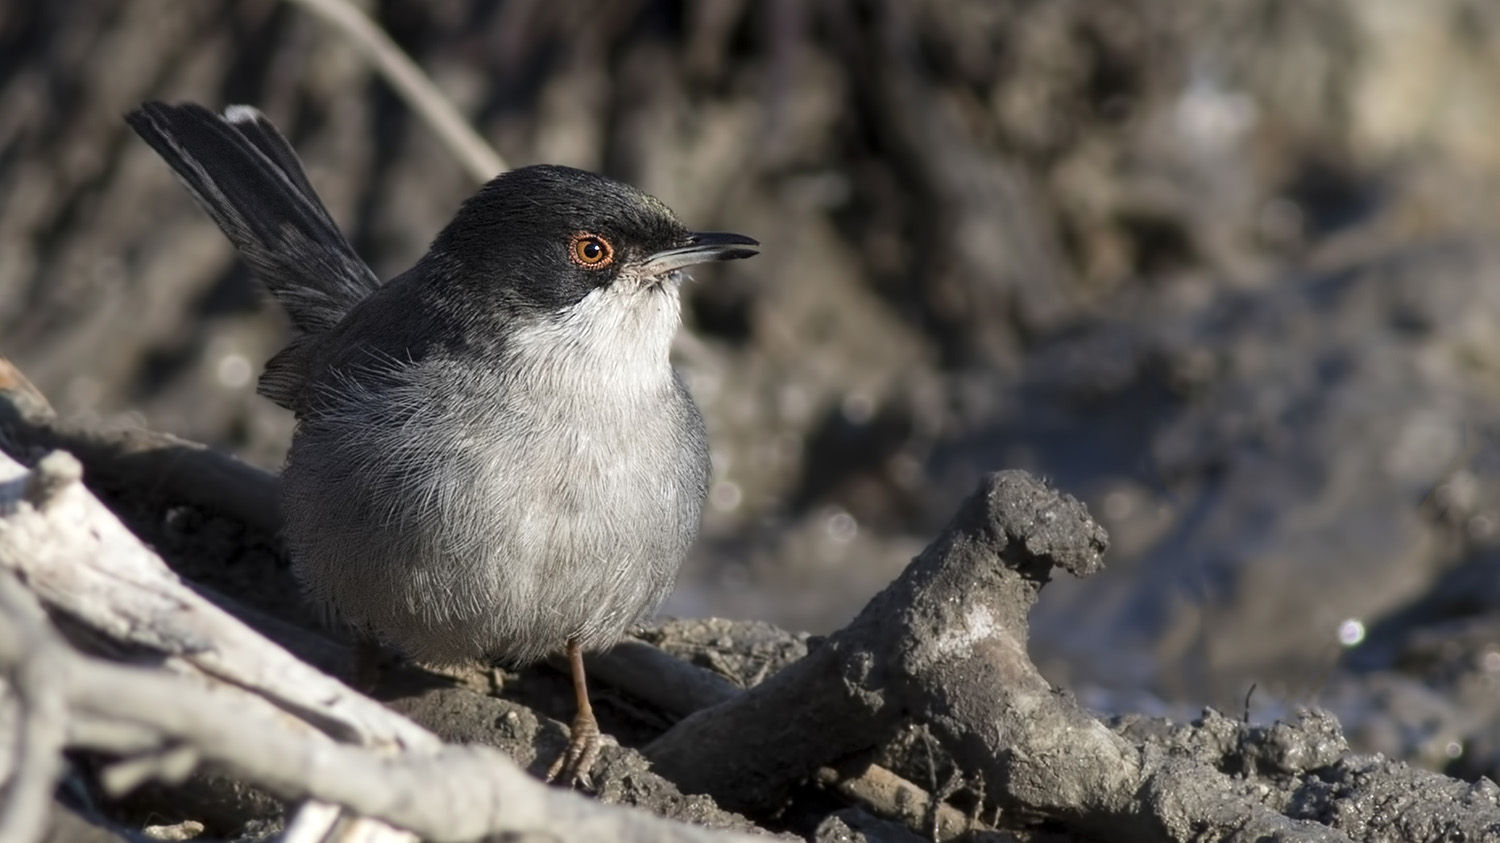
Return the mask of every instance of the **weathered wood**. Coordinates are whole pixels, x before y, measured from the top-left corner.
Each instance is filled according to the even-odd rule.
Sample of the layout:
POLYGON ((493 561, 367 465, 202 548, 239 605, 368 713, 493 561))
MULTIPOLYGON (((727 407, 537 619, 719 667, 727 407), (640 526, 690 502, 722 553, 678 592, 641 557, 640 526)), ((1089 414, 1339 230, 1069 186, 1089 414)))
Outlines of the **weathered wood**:
POLYGON ((1055 566, 1082 577, 1100 569, 1107 538, 1081 504, 1019 471, 989 475, 936 540, 852 622, 801 661, 738 697, 684 719, 645 750, 662 774, 689 789, 698 788, 732 809, 759 813, 779 802, 785 790, 826 763, 886 744, 904 722, 924 722, 962 772, 1005 811, 1062 820, 1072 827, 1127 840, 1174 840, 1204 828, 1236 828, 1274 840, 1345 839, 1328 828, 1294 820, 1236 794, 1224 775, 1204 764, 1154 753, 1114 733, 1040 675, 1026 653, 1028 612, 1055 566))
POLYGON ((201 505, 225 513, 269 536, 279 532, 281 520, 276 476, 200 444, 163 433, 140 429, 103 430, 58 419, 45 399, 12 363, 0 356, 0 439, 9 440, 13 447, 39 451, 66 450, 88 466, 91 482, 101 482, 112 488, 148 489, 171 500, 201 505))
MULTIPOLYGON (((138 751, 135 760, 105 773, 104 781, 124 788, 146 777, 178 776, 201 761, 217 764, 290 800, 309 799, 363 816, 367 841, 411 840, 408 830, 435 841, 465 841, 493 834, 545 834, 561 839, 722 841, 749 838, 677 824, 545 787, 492 748, 444 746, 429 732, 306 666, 188 589, 78 482, 79 467, 70 456, 57 451, 30 471, 1 455, 0 464, 0 672, 16 690, 23 722, 43 709, 34 702, 58 699, 45 710, 90 724, 68 732, 70 746, 118 750, 127 741, 138 751), (40 609, 42 604, 120 642, 152 648, 202 671, 197 678, 159 667, 126 666, 83 656, 61 641, 40 609)), ((58 746, 36 741, 18 750, 24 774, 13 789, 0 828, 18 828, 16 840, 36 839, 56 769, 31 757, 45 748, 56 765, 58 746)), ((315 805, 292 823, 299 836, 325 819, 329 810, 315 805)))

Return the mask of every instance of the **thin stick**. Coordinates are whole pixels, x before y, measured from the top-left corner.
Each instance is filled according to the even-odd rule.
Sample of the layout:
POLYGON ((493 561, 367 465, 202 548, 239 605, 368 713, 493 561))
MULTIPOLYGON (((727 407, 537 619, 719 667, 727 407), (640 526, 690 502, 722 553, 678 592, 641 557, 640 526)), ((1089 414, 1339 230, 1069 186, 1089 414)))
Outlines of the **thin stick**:
POLYGON ((416 64, 364 13, 345 0, 290 0, 337 29, 371 63, 396 92, 438 136, 470 174, 480 182, 486 182, 508 168, 499 154, 481 138, 416 64))
POLYGON ((19 704, 14 745, 13 773, 0 817, 0 840, 30 843, 41 839, 46 826, 51 794, 62 771, 61 751, 66 739, 66 711, 62 683, 67 680, 62 668, 43 659, 46 648, 45 616, 36 602, 14 598, 14 593, 4 587, 11 582, 8 574, 0 573, 0 613, 17 621, 16 633, 2 659, 11 670, 7 680, 11 683, 19 704))

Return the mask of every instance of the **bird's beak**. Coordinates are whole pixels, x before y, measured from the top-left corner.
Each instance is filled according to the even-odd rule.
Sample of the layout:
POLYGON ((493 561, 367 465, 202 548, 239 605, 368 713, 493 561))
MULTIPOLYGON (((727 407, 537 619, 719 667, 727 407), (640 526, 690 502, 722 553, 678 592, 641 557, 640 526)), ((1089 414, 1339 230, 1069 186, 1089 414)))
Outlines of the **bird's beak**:
POLYGON ((642 274, 649 276, 659 276, 688 266, 711 262, 747 258, 758 254, 758 250, 750 247, 759 246, 758 241, 742 235, 730 233, 704 232, 689 234, 688 245, 653 253, 642 266, 642 274))

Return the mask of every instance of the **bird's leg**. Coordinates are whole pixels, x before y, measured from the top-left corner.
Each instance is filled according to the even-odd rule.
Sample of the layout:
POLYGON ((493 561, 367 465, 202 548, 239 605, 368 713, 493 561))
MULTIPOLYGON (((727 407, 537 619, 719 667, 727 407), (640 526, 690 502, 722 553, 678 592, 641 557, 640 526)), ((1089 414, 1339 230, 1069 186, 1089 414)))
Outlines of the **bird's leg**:
POLYGON ((566 644, 576 702, 576 714, 570 728, 570 738, 567 750, 553 763, 545 778, 549 783, 565 772, 569 784, 581 783, 586 787, 590 787, 589 773, 600 751, 600 732, 588 695, 582 653, 577 638, 570 638, 566 644))

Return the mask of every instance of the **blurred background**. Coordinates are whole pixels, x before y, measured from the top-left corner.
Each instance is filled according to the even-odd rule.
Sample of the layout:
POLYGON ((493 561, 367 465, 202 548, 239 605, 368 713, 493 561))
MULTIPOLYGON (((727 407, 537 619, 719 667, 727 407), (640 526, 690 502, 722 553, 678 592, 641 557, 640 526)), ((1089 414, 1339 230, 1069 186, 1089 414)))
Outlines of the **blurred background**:
MULTIPOLYGON (((765 244, 758 259, 698 271, 676 356, 709 420, 716 469, 704 537, 666 613, 758 618, 816 632, 837 628, 917 553, 985 470, 1025 467, 1086 501, 1114 538, 1104 575, 1049 586, 1034 617, 1033 654, 1051 678, 1102 710, 1189 715, 1213 703, 1265 719, 1302 703, 1331 706, 1359 745, 1470 777, 1500 772, 1500 318, 1500 5, 1488 0, 1110 0, 787 0, 387 1, 364 5, 513 165, 550 161, 603 171, 660 195, 690 226, 748 232, 765 244)), ((258 105, 287 133, 333 214, 382 278, 408 267, 476 184, 335 32, 276 0, 0 0, 0 346, 69 417, 170 431, 277 468, 293 428, 288 414, 253 393, 262 362, 286 340, 287 326, 213 226, 120 117, 144 98, 258 105)))

